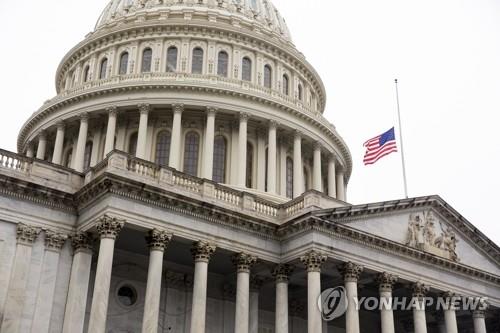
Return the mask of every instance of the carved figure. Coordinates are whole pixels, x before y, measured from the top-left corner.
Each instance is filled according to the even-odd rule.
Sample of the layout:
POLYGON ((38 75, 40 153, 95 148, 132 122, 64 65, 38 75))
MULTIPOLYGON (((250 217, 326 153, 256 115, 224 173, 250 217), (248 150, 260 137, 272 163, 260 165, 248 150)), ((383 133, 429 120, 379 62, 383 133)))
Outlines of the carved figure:
POLYGON ((424 239, 424 243, 433 246, 435 242, 436 238, 435 223, 436 220, 433 213, 429 212, 426 217, 426 220, 424 229, 423 233, 424 239))
POLYGON ((456 252, 456 246, 458 242, 456 236, 451 227, 444 227, 440 221, 440 223, 442 230, 442 235, 436 239, 434 245, 441 249, 449 252, 451 260, 458 261, 458 256, 456 252))
POLYGON ((408 232, 406 244, 413 247, 418 247, 418 243, 419 244, 423 243, 422 230, 423 226, 423 222, 419 214, 411 214, 410 216, 410 220, 408 228, 408 232))

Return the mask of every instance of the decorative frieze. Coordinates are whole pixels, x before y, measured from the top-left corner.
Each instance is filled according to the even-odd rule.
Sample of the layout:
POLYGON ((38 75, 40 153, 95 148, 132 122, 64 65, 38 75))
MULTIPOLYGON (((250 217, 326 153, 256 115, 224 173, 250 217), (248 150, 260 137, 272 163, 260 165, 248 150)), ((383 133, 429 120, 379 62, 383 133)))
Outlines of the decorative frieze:
POLYGON ((90 252, 92 251, 93 239, 90 233, 84 232, 79 232, 72 236, 71 237, 72 246, 73 248, 75 253, 81 251, 85 251, 90 252))
POLYGON ((338 267, 339 270, 345 282, 356 282, 358 281, 360 276, 363 271, 363 267, 354 263, 350 262, 346 262, 338 267))
POLYGON ((203 241, 198 241, 193 244, 193 249, 192 247, 191 252, 195 261, 203 261, 208 263, 213 253, 215 253, 216 247, 216 245, 203 241))
POLYGON ((327 256, 321 253, 314 250, 311 250, 303 256, 300 257, 300 261, 305 265, 308 272, 321 272, 321 267, 323 263, 327 261, 327 256))
POLYGON ((154 229, 149 231, 147 237, 146 235, 146 240, 148 247, 151 251, 155 250, 160 251, 164 251, 165 249, 168 245, 171 240, 173 235, 163 230, 154 229))
POLYGON ((289 264, 277 264, 272 273, 273 277, 275 278, 277 283, 283 282, 288 283, 290 275, 291 275, 294 269, 294 266, 289 264))
POLYGON ((115 217, 107 216, 109 215, 103 215, 98 221, 96 227, 99 234, 101 238, 110 238, 115 239, 123 227, 124 225, 124 220, 121 220, 115 217))
POLYGON ((232 259, 233 264, 236 266, 237 270, 238 273, 243 272, 249 273, 251 268, 257 261, 257 257, 244 253, 238 253, 233 256, 232 259))
POLYGON ((16 236, 17 242, 26 245, 32 245, 41 231, 41 229, 36 227, 30 226, 25 224, 19 223, 18 225, 17 223, 16 236))
POLYGON ((45 248, 48 250, 56 251, 57 252, 61 250, 65 243, 68 238, 68 235, 51 230, 47 229, 49 230, 45 230, 45 248))
POLYGON ((397 282, 398 278, 397 276, 386 272, 384 272, 377 275, 376 280, 379 285, 379 291, 384 292, 392 292, 394 284, 397 282))
POLYGON ((417 282, 412 285, 412 296, 416 298, 424 298, 429 291, 431 289, 423 283, 421 282, 417 282))

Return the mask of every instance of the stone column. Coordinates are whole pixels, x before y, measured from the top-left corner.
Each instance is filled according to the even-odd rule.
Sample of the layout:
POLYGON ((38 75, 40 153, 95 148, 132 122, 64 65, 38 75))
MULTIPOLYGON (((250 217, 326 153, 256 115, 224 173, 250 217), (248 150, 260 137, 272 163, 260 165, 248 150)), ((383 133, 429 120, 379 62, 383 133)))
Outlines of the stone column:
POLYGON ((148 275, 145 301, 142 328, 142 333, 156 333, 158 329, 159 319, 161 290, 162 272, 163 259, 164 251, 173 236, 165 231, 155 229, 150 231, 146 239, 150 252, 148 275))
POLYGON ((47 144, 47 140, 45 131, 41 131, 39 135, 39 140, 37 150, 36 158, 41 160, 45 159, 46 149, 47 144))
POLYGON ((202 177, 206 179, 213 180, 213 163, 214 147, 215 129, 215 125, 216 109, 212 107, 208 107, 207 111, 206 130, 204 143, 203 162, 202 169, 203 167, 202 177))
POLYGON ((485 319, 485 313, 486 309, 482 309, 480 310, 475 310, 473 313, 473 317, 474 333, 487 333, 485 319))
POLYGON ((54 295, 56 284, 59 262, 60 252, 67 239, 67 235, 49 230, 45 230, 45 250, 40 278, 34 315, 32 325, 32 333, 38 333, 49 332, 52 309, 54 301, 54 295))
POLYGON ((84 166, 85 149, 87 140, 88 130, 88 113, 83 113, 80 117, 80 125, 78 138, 77 147, 75 155, 75 159, 74 168, 77 172, 83 172, 84 166))
POLYGON ((256 132, 257 132, 257 141, 256 164, 256 186, 259 191, 266 192, 266 171, 267 167, 266 162, 266 141, 267 133, 262 128, 258 128, 256 132))
POLYGON ((108 113, 108 121, 107 126, 104 153, 105 158, 115 147, 114 148, 115 142, 116 127, 117 119, 117 108, 116 106, 112 106, 106 109, 108 113))
POLYGON ((395 329, 393 312, 392 303, 392 293, 394 284, 397 282, 398 278, 394 275, 385 272, 377 275, 377 281, 379 285, 379 289, 381 306, 380 308, 381 314, 381 333, 395 333, 395 329))
POLYGON ((273 274, 276 280, 276 298, 275 321, 275 333, 289 333, 289 326, 288 319, 289 321, 288 296, 288 289, 289 277, 293 271, 293 266, 286 264, 280 264, 274 269, 273 274))
POLYGON ((322 315, 318 308, 318 299, 321 294, 321 265, 326 261, 327 257, 319 252, 312 250, 300 258, 301 262, 305 265, 308 273, 307 275, 308 287, 308 329, 307 333, 322 333, 322 315))
POLYGON ((106 330, 106 325, 109 295, 112 269, 115 241, 117 236, 123 227, 124 222, 115 218, 104 215, 97 223, 97 230, 100 236, 100 243, 96 274, 89 321, 88 332, 97 333, 104 333, 106 330))
POLYGON ((255 276, 250 278, 250 293, 249 328, 249 333, 259 333, 259 298, 260 290, 264 281, 260 278, 255 276))
POLYGON ((336 179, 336 173, 335 156, 332 154, 329 159, 328 164, 328 195, 333 198, 337 198, 336 179))
POLYGON ((363 270, 362 266, 355 264, 351 262, 348 262, 341 265, 339 269, 344 279, 346 292, 346 296, 348 301, 346 315, 346 333, 360 333, 359 314, 358 310, 356 306, 358 297, 358 288, 357 284, 359 277, 363 270))
POLYGON ((92 238, 88 233, 80 232, 72 237, 72 244, 74 251, 72 267, 71 266, 70 280, 64 319, 63 328, 63 333, 83 333, 86 308, 92 259, 92 238))
POLYGON ((61 165, 62 160, 63 150, 65 131, 65 126, 64 122, 58 122, 57 125, 57 131, 56 138, 54 146, 54 150, 52 159, 52 163, 61 165))
POLYGON ((18 224, 16 234, 17 242, 15 255, 5 302, 3 320, 0 328, 0 332, 11 333, 20 333, 20 323, 22 318, 23 310, 25 303, 25 296, 28 279, 31 260, 32 247, 41 229, 23 224, 18 224))
POLYGON ((28 144, 26 152, 26 156, 29 158, 33 158, 35 156, 34 152, 34 148, 32 143, 31 142, 29 143, 28 144))
POLYGON ((277 194, 277 177, 276 173, 277 167, 277 122, 273 121, 269 121, 268 145, 268 149, 267 182, 267 192, 273 194, 277 194))
POLYGON ((195 243, 191 251, 195 261, 192 308, 191 315, 191 320, 190 333, 204 333, 205 331, 206 306, 207 290, 208 265, 211 255, 216 251, 216 246, 202 241, 195 243))
POLYGON ((169 159, 169 167, 180 170, 181 143, 182 129, 182 114, 184 110, 184 104, 175 104, 171 107, 173 107, 173 121, 172 128, 171 143, 169 159))
POLYGON ((147 138, 148 120, 148 116, 151 108, 149 104, 139 104, 138 106, 140 114, 139 128, 138 133, 137 142, 136 157, 142 159, 146 159, 146 146, 147 138))
POLYGON ((304 179, 303 181, 304 174, 302 160, 302 140, 300 132, 296 131, 294 137, 294 148, 293 171, 293 197, 296 198, 303 194, 304 190, 304 179))
POLYGON ((345 187, 344 172, 339 170, 336 176, 337 179, 336 184, 336 189, 337 199, 344 201, 346 200, 345 187))
POLYGON ((249 333, 249 305, 250 271, 251 267, 257 261, 256 257, 244 253, 240 253, 233 256, 232 260, 237 269, 237 281, 236 298, 235 321, 235 332, 242 333, 249 333))
POLYGON ((429 291, 429 287, 419 282, 418 282, 413 285, 413 296, 415 300, 415 305, 413 309, 414 333, 427 333, 427 329, 425 307, 425 294, 429 291))
POLYGON ((322 169, 321 162, 322 164, 321 157, 321 145, 318 141, 314 146, 314 151, 313 172, 313 189, 317 191, 322 192, 322 169))
POLYGON ((249 115, 246 113, 240 113, 239 132, 239 136, 238 140, 239 144, 238 153, 238 186, 243 188, 246 187, 246 175, 247 159, 246 161, 247 155, 247 128, 249 115))
POLYGON ((456 295, 449 291, 443 294, 442 296, 446 301, 444 309, 444 319, 447 333, 458 333, 458 329, 456 315, 456 303, 460 298, 456 295))

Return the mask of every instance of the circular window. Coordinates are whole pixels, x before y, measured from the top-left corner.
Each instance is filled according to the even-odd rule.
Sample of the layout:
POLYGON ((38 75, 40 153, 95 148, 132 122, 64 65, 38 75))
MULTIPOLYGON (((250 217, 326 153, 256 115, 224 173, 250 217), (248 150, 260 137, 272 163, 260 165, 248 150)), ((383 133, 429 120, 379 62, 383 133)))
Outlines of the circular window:
POLYGON ((134 305, 137 301, 137 293, 134 287, 133 287, 129 285, 124 285, 119 288, 117 293, 118 299, 121 304, 125 306, 130 306, 134 305))

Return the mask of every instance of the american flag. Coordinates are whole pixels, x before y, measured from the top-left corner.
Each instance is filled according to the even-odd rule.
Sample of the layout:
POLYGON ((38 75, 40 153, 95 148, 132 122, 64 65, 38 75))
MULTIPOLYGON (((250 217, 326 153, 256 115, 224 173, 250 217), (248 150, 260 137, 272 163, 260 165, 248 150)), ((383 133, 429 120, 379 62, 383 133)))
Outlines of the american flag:
POLYGON ((395 137, 394 127, 388 131, 374 138, 367 141, 364 145, 366 149, 364 160, 364 164, 367 165, 375 164, 378 160, 394 152, 398 152, 397 145, 395 137))

